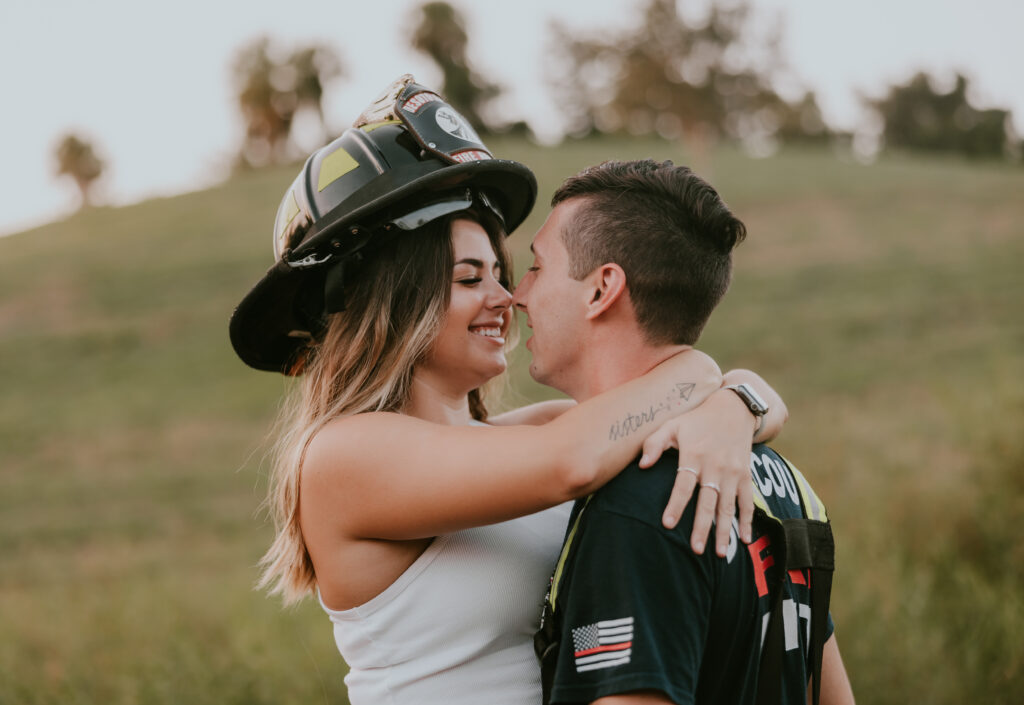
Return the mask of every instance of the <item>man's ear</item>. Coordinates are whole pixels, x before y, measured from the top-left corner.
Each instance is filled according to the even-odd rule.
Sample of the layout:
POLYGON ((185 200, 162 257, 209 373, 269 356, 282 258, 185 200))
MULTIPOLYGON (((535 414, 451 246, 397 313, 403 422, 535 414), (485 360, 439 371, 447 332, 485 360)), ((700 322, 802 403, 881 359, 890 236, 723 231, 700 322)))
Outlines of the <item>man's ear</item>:
POLYGON ((624 272, 618 264, 612 263, 606 263, 593 271, 587 278, 587 282, 590 286, 590 299, 587 304, 585 317, 589 320, 595 319, 609 310, 622 296, 626 290, 626 277, 624 272))

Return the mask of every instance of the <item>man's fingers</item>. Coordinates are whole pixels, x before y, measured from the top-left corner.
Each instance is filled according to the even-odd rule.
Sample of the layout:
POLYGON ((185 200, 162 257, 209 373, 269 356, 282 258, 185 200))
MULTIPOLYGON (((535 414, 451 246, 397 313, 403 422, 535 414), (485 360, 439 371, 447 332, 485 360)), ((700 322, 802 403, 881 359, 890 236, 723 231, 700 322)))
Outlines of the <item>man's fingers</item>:
POLYGON ((695 553, 702 554, 715 513, 718 500, 718 491, 714 486, 714 482, 709 484, 706 480, 702 485, 698 495, 693 530, 691 536, 691 547, 695 553))
POLYGON ((699 471, 695 468, 681 464, 678 470, 674 485, 668 502, 663 513, 663 525, 670 530, 675 527, 692 495, 698 479, 699 471))
POLYGON ((739 534, 742 541, 749 544, 752 539, 752 521, 754 510, 752 483, 748 482, 740 482, 738 487, 739 523, 739 534))

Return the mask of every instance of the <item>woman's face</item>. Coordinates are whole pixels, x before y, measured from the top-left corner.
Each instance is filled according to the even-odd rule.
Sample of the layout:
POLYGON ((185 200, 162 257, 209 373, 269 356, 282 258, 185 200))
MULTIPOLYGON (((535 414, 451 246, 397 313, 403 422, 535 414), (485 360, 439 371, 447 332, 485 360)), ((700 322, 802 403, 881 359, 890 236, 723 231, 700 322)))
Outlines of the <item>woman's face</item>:
POLYGON ((500 283, 503 274, 487 234, 481 225, 471 220, 454 220, 452 227, 452 241, 454 257, 450 303, 446 317, 430 355, 420 368, 419 372, 440 377, 438 381, 447 386, 458 385, 460 395, 476 388, 506 370, 506 361, 504 351, 505 339, 511 320, 511 294, 500 283))

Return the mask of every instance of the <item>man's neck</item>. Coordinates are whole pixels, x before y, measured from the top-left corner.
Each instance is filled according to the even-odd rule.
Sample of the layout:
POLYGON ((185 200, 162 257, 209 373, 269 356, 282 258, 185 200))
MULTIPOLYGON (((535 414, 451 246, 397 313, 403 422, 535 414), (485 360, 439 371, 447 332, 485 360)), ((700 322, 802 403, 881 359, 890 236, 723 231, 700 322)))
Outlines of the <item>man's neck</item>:
POLYGON ((578 372, 574 377, 574 390, 565 390, 577 401, 581 402, 643 375, 669 358, 693 347, 689 345, 651 345, 638 336, 609 336, 602 339, 591 341, 585 345, 585 353, 579 361, 578 372))

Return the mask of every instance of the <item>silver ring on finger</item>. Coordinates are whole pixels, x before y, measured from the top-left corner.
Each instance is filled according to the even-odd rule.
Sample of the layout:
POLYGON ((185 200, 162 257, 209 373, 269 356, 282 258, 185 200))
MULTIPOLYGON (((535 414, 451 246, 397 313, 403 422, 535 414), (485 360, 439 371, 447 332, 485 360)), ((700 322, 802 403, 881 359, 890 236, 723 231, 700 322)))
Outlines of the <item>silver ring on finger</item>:
POLYGON ((699 472, 695 469, 691 467, 685 466, 681 466, 677 468, 677 472, 688 472, 694 475, 695 478, 699 478, 699 472))
POLYGON ((706 482, 701 484, 701 488, 708 488, 713 490, 717 493, 720 493, 720 488, 718 484, 714 482, 706 482))

